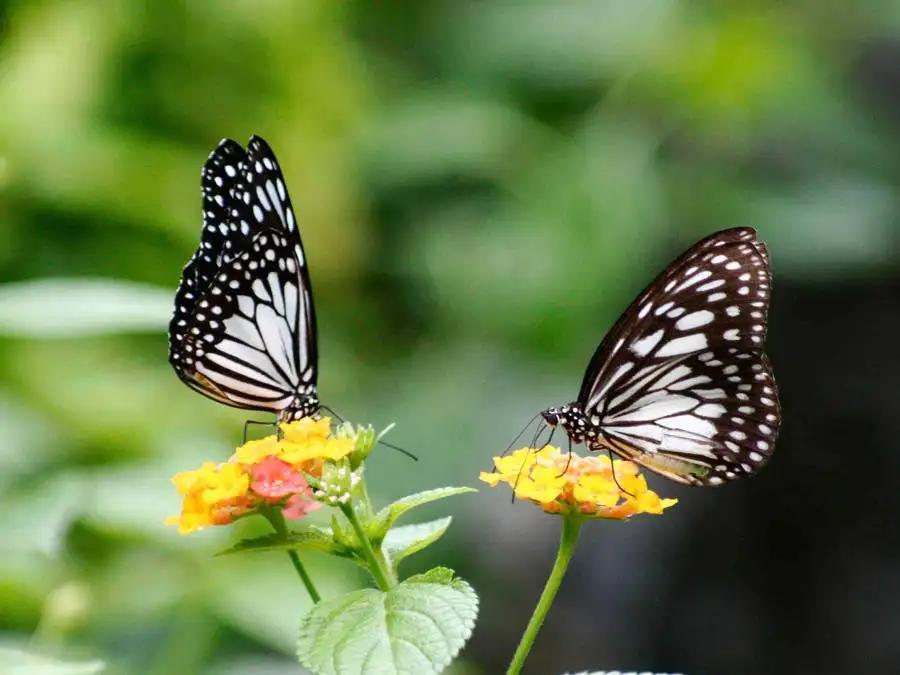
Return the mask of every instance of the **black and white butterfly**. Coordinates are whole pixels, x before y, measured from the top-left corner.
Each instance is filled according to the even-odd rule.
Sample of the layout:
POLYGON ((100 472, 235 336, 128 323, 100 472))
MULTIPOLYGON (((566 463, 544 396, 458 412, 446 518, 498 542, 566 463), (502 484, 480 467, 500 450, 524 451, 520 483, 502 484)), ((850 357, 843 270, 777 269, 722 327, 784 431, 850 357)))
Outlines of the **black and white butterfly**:
POLYGON ((202 173, 203 225, 200 245, 183 271, 169 328, 169 360, 179 377, 192 388, 217 401, 239 408, 274 412, 282 422, 312 415, 321 407, 317 395, 317 338, 313 297, 306 260, 286 185, 273 151, 261 137, 252 136, 246 150, 233 140, 223 139, 206 161, 202 173))
POLYGON ((722 230, 699 241, 664 270, 627 309, 604 338, 588 367, 576 402, 541 413, 550 427, 562 426, 572 441, 586 443, 591 450, 606 449, 676 482, 712 486, 757 472, 772 455, 781 419, 780 404, 770 364, 764 352, 771 281, 768 251, 751 227, 722 230))

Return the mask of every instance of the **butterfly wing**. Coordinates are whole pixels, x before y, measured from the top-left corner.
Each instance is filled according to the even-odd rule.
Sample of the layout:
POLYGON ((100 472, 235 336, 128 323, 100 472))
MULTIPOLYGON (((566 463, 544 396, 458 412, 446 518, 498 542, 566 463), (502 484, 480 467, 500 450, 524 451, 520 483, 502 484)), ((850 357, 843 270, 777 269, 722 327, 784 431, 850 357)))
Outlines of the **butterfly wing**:
POLYGON ((278 412, 288 407, 297 394, 313 392, 315 387, 315 367, 303 338, 311 329, 305 322, 310 315, 305 305, 309 297, 301 286, 294 244, 284 233, 274 230, 266 230, 254 236, 247 250, 221 267, 197 305, 197 310, 180 329, 184 334, 178 374, 190 386, 218 401, 237 407, 278 412))
POLYGON ((208 159, 203 172, 204 225, 200 247, 183 271, 169 332, 169 359, 180 378, 197 391, 222 403, 243 408, 278 411, 284 409, 296 394, 314 391, 317 378, 317 348, 315 315, 308 269, 291 202, 275 154, 262 138, 253 136, 246 151, 231 140, 223 140, 208 159))
POLYGON ((763 351, 771 278, 767 251, 752 228, 731 228, 704 238, 671 264, 632 304, 614 325, 591 360, 578 399, 592 425, 600 430, 600 443, 621 455, 671 479, 688 484, 714 485, 757 471, 771 455, 780 422, 780 407, 771 367, 763 351))

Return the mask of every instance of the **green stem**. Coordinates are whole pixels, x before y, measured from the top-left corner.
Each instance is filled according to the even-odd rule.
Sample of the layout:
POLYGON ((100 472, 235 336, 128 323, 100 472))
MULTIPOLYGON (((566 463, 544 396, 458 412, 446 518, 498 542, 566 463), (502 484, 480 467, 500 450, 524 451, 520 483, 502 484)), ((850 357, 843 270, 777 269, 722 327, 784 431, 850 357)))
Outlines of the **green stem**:
POLYGON ((377 584, 381 590, 388 591, 398 583, 390 566, 387 562, 380 547, 376 550, 369 539, 351 502, 340 506, 341 510, 351 525, 360 543, 362 553, 377 584))
POLYGON ((534 643, 556 595, 571 559, 576 544, 583 519, 576 515, 568 515, 561 518, 563 522, 559 548, 555 562, 537 605, 518 646, 508 669, 505 675, 518 675, 521 671, 525 661, 534 643))
MULTIPOLYGON (((301 561, 298 554, 295 550, 288 550, 287 552, 292 564, 314 603, 320 602, 321 597, 301 561)), ((276 508, 267 508, 260 511, 269 521, 280 538, 287 543, 290 539, 289 532, 282 511, 276 508)))

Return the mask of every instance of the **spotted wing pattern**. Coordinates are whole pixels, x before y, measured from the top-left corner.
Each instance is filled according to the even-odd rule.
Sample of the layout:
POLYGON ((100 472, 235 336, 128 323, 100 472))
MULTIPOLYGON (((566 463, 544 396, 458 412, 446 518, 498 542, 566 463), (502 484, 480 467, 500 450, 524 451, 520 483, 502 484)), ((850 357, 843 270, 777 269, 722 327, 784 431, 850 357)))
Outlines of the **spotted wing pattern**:
POLYGON ((752 228, 733 228, 716 233, 698 242, 670 266, 636 299, 611 330, 590 362, 578 400, 598 439, 594 442, 671 479, 690 484, 716 485, 757 471, 771 456, 781 417, 777 391, 769 362, 763 351, 771 278, 767 250, 752 228))
POLYGON ((207 161, 203 173, 204 226, 200 246, 183 272, 170 325, 169 359, 181 380, 210 398, 236 407, 281 412, 314 399, 317 374, 316 324, 309 275, 291 203, 274 153, 263 139, 253 136, 246 151, 233 141, 223 140, 207 161))

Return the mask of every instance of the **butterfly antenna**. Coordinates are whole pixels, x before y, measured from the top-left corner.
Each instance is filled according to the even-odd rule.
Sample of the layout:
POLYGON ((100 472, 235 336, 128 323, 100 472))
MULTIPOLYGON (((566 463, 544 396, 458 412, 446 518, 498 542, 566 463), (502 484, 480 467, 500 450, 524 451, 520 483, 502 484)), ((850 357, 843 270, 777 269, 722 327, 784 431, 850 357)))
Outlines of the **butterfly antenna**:
POLYGON ((621 492, 635 498, 635 495, 625 489, 619 482, 615 472, 615 465, 613 457, 611 450, 607 448, 607 452, 610 460, 613 480, 621 492))
MULTIPOLYGON (((378 438, 376 443, 383 445, 401 453, 412 459, 414 461, 418 461, 418 457, 412 453, 400 447, 384 441, 378 438)), ((324 405, 320 405, 319 410, 324 410, 334 417, 342 424, 346 421, 341 415, 328 406, 323 404, 324 405)))
MULTIPOLYGON (((529 447, 531 449, 537 454, 547 447, 555 434, 556 428, 549 425, 545 422, 543 426, 539 426, 535 434, 529 447), (539 436, 546 428, 550 428, 550 434, 547 441, 538 445, 537 441, 539 436)), ((527 454, 517 474, 516 480, 513 486, 513 492, 511 500, 513 503, 515 500, 515 490, 521 477, 522 471, 527 461, 527 454)))
POLYGON ((500 456, 502 457, 509 453, 515 444, 527 430, 530 425, 535 421, 540 414, 539 413, 532 417, 529 421, 515 437, 500 456))
POLYGON ((402 448, 379 439, 377 443, 385 446, 401 453, 412 459, 414 461, 418 461, 418 457, 412 453, 402 448))
POLYGON ((277 422, 269 421, 246 420, 243 427, 242 445, 247 443, 248 437, 248 430, 250 425, 269 426, 275 426, 277 422))
POLYGON ((323 404, 319 406, 319 411, 324 410, 334 417, 342 424, 345 422, 345 419, 339 414, 327 405, 323 404))

